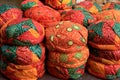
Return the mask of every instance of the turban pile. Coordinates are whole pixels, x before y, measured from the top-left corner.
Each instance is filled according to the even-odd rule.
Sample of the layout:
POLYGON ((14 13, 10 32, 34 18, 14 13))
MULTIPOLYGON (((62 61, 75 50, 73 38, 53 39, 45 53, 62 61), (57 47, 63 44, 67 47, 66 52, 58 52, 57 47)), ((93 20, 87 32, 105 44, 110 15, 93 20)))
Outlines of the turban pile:
POLYGON ((76 79, 82 76, 84 73, 85 64, 89 55, 89 51, 86 45, 87 43, 87 39, 88 33, 87 29, 83 26, 77 23, 75 23, 68 21, 62 21, 60 22, 55 23, 50 27, 46 28, 46 45, 49 51, 48 55, 47 66, 48 71, 50 74, 59 78, 66 79, 76 79))
POLYGON ((13 80, 36 80, 44 75, 45 71, 45 66, 44 68, 45 62, 44 64, 45 56, 45 48, 43 43, 42 45, 42 42, 44 38, 45 33, 44 30, 44 26, 41 25, 41 24, 34 20, 33 19, 25 18, 22 17, 22 11, 17 8, 12 7, 14 6, 6 5, 2 5, 2 8, 0 5, 0 10, 1 12, 0 17, 3 17, 1 18, 0 19, 2 24, 0 27, 0 72, 8 78, 8 79, 13 80))
POLYGON ((88 64, 87 68, 89 72, 90 73, 100 78, 106 79, 110 79, 119 78, 120 76, 120 53, 119 55, 120 47, 120 36, 119 32, 120 28, 120 23, 116 21, 110 20, 105 20, 103 21, 99 21, 92 25, 88 27, 89 36, 88 41, 90 48, 90 58, 88 60, 88 64))

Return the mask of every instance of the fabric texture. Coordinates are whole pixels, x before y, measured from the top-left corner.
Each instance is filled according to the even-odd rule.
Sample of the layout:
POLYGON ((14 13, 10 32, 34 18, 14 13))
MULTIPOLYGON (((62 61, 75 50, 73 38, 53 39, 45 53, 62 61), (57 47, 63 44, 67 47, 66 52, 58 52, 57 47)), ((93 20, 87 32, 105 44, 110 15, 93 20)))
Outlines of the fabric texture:
POLYGON ((120 22, 120 17, 119 19, 120 15, 119 16, 120 12, 119 10, 111 9, 109 10, 105 10, 94 15, 93 14, 95 21, 95 22, 101 20, 113 20, 119 22, 120 22))
POLYGON ((87 45, 87 35, 88 37, 87 29, 83 26, 77 23, 75 23, 68 21, 60 21, 62 22, 53 23, 53 25, 51 25, 51 27, 46 28, 46 45, 49 51, 48 55, 47 64, 47 69, 50 74, 59 78, 64 79, 77 79, 83 75, 84 73, 84 66, 86 62, 89 55, 89 50, 86 45, 87 45))
POLYGON ((114 9, 119 10, 120 10, 120 2, 108 2, 110 3, 106 3, 102 8, 102 10, 114 9))
POLYGON ((24 0, 24 2, 23 0, 21 4, 22 10, 26 11, 25 10, 32 8, 30 7, 40 6, 44 6, 43 3, 38 0, 24 0))
POLYGON ((23 46, 25 47, 19 46, 14 46, 4 45, 2 46, 0 52, 1 50, 0 56, 1 60, 0 58, 0 69, 1 73, 5 75, 5 76, 11 80, 37 80, 37 78, 41 78, 44 74, 45 70, 44 65, 45 53, 45 49, 43 45, 41 44, 37 45, 31 46, 23 46))
POLYGON ((22 18, 23 12, 15 6, 11 5, 3 4, 1 5, 0 6, 0 28, 2 26, 7 22, 13 19, 17 19, 20 18, 18 19, 22 18))
POLYGON ((120 56, 119 52, 120 48, 119 44, 120 42, 119 29, 120 29, 119 25, 120 27, 120 22, 119 22, 112 20, 103 20, 99 21, 92 25, 88 27, 88 35, 89 33, 88 41, 90 52, 91 53, 87 63, 87 69, 89 72, 91 74, 99 78, 105 79, 109 79, 111 80, 117 78, 119 78, 120 76, 120 56))
POLYGON ((68 11, 62 13, 61 20, 66 21, 71 21, 77 23, 78 23, 85 26, 86 27, 90 25, 90 22, 91 24, 93 20, 94 22, 94 20, 93 16, 89 13, 90 12, 84 11, 80 8, 76 8, 76 9, 68 11))
POLYGON ((45 27, 48 27, 50 23, 51 24, 53 22, 61 21, 60 20, 60 13, 57 11, 47 6, 35 6, 37 7, 33 7, 25 11, 25 17, 33 19, 37 21, 45 27))
POLYGON ((73 6, 75 4, 75 0, 45 0, 45 3, 55 9, 61 10, 59 9, 65 9, 72 8, 72 4, 73 6))
POLYGON ((44 27, 40 24, 34 20, 25 18, 23 19, 15 20, 8 23, 4 25, 1 29, 1 33, 2 37, 1 37, 3 44, 6 43, 4 44, 18 45, 22 46, 27 45, 31 45, 40 44, 38 43, 42 42, 43 39, 45 34, 44 31, 44 27))
POLYGON ((78 3, 74 6, 75 8, 79 7, 83 7, 84 8, 89 12, 93 14, 95 14, 102 11, 102 10, 101 6, 98 6, 100 5, 95 2, 87 1, 83 1, 78 3))

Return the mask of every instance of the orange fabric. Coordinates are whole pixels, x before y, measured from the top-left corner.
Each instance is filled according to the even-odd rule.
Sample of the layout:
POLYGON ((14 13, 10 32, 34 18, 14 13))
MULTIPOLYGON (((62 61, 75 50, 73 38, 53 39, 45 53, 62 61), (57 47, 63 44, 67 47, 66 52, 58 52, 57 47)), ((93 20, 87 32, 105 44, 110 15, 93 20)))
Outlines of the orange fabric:
POLYGON ((88 34, 87 29, 83 26, 77 23, 75 23, 68 21, 61 21, 63 22, 59 22, 52 25, 54 26, 50 25, 52 26, 48 28, 46 28, 46 47, 47 45, 48 49, 53 50, 51 49, 64 52, 73 52, 77 51, 82 50, 83 47, 81 46, 86 46, 87 42, 87 38, 88 34), (72 37, 69 37, 70 36, 72 37))
POLYGON ((84 69, 82 65, 85 65, 86 62, 89 55, 89 51, 86 45, 87 45, 87 35, 88 37, 87 29, 83 26, 77 23, 75 23, 68 21, 63 21, 55 23, 51 24, 47 29, 46 27, 46 45, 49 51, 48 55, 47 68, 50 74, 59 78, 66 79, 64 80, 71 79, 76 79, 80 77, 84 74, 84 69), (81 67, 82 66, 82 69, 81 67))
POLYGON ((25 17, 30 18, 31 18, 37 21, 45 27, 48 27, 50 23, 51 23, 55 22, 60 21, 60 13, 57 11, 47 6, 35 6, 37 7, 33 7, 25 11, 25 17))
MULTIPOLYGON (((4 74, 4 75, 12 80, 37 80, 38 76, 39 77, 42 77, 44 73, 44 64, 40 64, 38 65, 42 67, 38 69, 36 68, 39 66, 25 65, 17 65, 10 63, 9 62, 7 69, 1 72, 4 74), (39 69, 41 72, 40 71, 39 76, 38 75, 39 69)), ((40 63, 38 62, 36 63, 34 64, 36 64, 40 63)))
POLYGON ((7 28, 3 27, 2 28, 3 34, 2 32, 3 39, 2 37, 3 43, 11 44, 14 45, 12 44, 16 45, 30 45, 30 44, 34 45, 39 43, 42 42, 45 34, 44 29, 44 27, 39 23, 34 20, 26 18, 22 18, 24 19, 15 20, 11 21, 8 25, 6 24, 5 23, 6 27, 7 28), (10 29, 6 31, 6 29, 7 29, 14 26, 14 28, 18 26, 19 25, 18 29, 19 28, 18 30, 17 28, 18 32, 18 33, 14 33, 16 32, 12 33, 15 35, 12 35, 9 39, 8 35, 9 36, 11 35, 6 33, 11 31, 9 30, 13 30, 11 29, 10 29), (16 43, 15 44, 14 40, 20 40, 18 42, 20 41, 20 43, 16 43), (20 31, 20 30, 23 32, 22 34, 20 31), (18 36, 13 36, 16 35, 18 36), (19 35, 17 34, 19 33, 19 35), (23 28, 20 28, 21 27, 23 28), (26 29, 28 30, 25 30, 26 29), (24 30, 26 31, 23 31, 24 30), (28 43, 29 41, 29 44, 28 43))
POLYGON ((74 3, 75 5, 75 0, 61 0, 63 1, 59 0, 45 0, 45 3, 50 6, 56 9, 66 9, 71 8, 74 3), (71 5, 68 5, 69 4, 71 5))
MULTIPOLYGON (((56 63, 53 63, 49 61, 47 63, 47 68, 49 73, 54 76, 60 78, 64 80, 69 80, 67 79, 71 78, 71 75, 69 75, 69 71, 68 70, 69 68, 65 68, 57 65, 56 63)), ((84 68, 78 68, 78 71, 77 69, 76 73, 81 75, 81 77, 84 73, 84 68)), ((75 68, 70 68, 72 69, 73 69, 75 68)), ((75 74, 74 71, 73 74, 75 74)))
POLYGON ((119 10, 110 9, 112 10, 107 10, 97 13, 95 16, 96 21, 103 20, 113 20, 119 22, 120 22, 120 17, 119 19, 120 15, 119 16, 120 12, 119 10))
POLYGON ((58 51, 50 52, 49 51, 48 60, 59 65, 60 66, 64 67, 65 68, 74 68, 79 66, 85 64, 89 55, 89 51, 88 48, 84 47, 83 50, 76 52, 70 53, 72 52, 67 53, 57 52, 58 51), (67 58, 64 62, 64 60, 62 60, 66 58, 64 57, 67 56, 67 58), (65 55, 66 56, 63 56, 61 55, 65 55))
MULTIPOLYGON (((105 64, 95 61, 91 59, 88 59, 88 62, 87 63, 88 63, 88 67, 87 68, 90 74, 91 73, 92 75, 96 76, 96 77, 103 78, 103 79, 111 79, 110 77, 107 77, 108 75, 115 76, 114 78, 119 77, 116 74, 118 70, 120 69, 120 65, 117 65, 117 64, 116 65, 105 65, 105 64)), ((113 78, 112 79, 113 79, 113 78)))

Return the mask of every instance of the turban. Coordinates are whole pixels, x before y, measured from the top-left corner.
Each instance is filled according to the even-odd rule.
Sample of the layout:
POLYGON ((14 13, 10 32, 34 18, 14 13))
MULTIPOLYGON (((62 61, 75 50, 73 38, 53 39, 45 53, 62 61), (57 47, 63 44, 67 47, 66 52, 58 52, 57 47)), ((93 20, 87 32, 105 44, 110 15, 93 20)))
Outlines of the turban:
POLYGON ((85 65, 89 55, 89 50, 86 45, 87 45, 87 35, 88 37, 87 29, 83 26, 77 23, 75 23, 68 21, 60 21, 62 22, 52 23, 54 24, 47 28, 46 29, 46 45, 49 51, 48 51, 47 68, 48 72, 52 75, 66 80, 67 79, 77 79, 83 75, 84 73, 84 71, 85 65))
POLYGON ((0 69, 1 73, 5 75, 8 78, 12 80, 37 80, 37 78, 41 78, 44 74, 45 71, 44 66, 45 53, 45 49, 43 45, 41 44, 37 44, 39 45, 29 46, 23 46, 25 47, 19 46, 13 46, 5 45, 1 46, 0 55, 0 69))
POLYGON ((35 6, 37 7, 33 7, 25 11, 25 17, 30 18, 31 18, 37 21, 43 25, 45 26, 43 27, 48 27, 50 23, 60 21, 60 13, 57 11, 47 6, 35 6))
POLYGON ((4 5, 0 5, 0 27, 4 25, 7 21, 9 21, 13 19, 17 19, 20 18, 18 19, 22 18, 22 14, 23 15, 22 11, 15 6, 11 5, 3 4, 4 5))
POLYGON ((15 20, 10 22, 10 23, 5 24, 1 29, 2 42, 6 44, 19 45, 23 45, 21 46, 26 45, 32 45, 37 44, 41 42, 42 42, 43 39, 45 34, 44 31, 44 27, 40 24, 34 20, 30 19, 18 19, 20 20, 15 20))

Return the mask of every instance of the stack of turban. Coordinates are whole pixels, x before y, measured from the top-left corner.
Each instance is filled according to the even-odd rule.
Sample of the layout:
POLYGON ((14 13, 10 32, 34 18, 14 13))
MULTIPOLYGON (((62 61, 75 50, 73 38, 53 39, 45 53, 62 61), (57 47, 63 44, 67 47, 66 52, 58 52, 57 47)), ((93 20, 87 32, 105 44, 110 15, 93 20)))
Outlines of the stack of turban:
POLYGON ((92 25, 88 27, 89 36, 88 41, 90 48, 90 58, 88 59, 88 63, 87 68, 89 72, 90 73, 100 78, 107 79, 112 79, 120 77, 120 53, 119 55, 120 47, 120 31, 119 33, 120 27, 120 22, 115 21, 111 20, 102 20, 104 21, 99 21, 92 25))
POLYGON ((49 51, 48 55, 47 66, 48 72, 52 75, 62 79, 76 79, 82 76, 84 73, 85 64, 89 55, 89 51, 86 45, 87 43, 87 39, 88 33, 87 29, 83 26, 79 24, 68 21, 60 21, 62 22, 53 23, 53 25, 51 25, 51 27, 46 28, 46 45, 49 51))
POLYGON ((26 18, 30 18, 35 20, 41 24, 45 27, 48 27, 50 23, 51 24, 53 22, 61 21, 60 20, 60 13, 57 11, 53 9, 48 6, 43 5, 40 1, 30 0, 32 1, 29 0, 25 0, 27 1, 23 1, 21 4, 22 8, 24 11, 24 15, 26 18))
POLYGON ((44 27, 39 23, 34 20, 27 18, 22 18, 22 11, 17 8, 13 6, 7 5, 0 5, 0 11, 2 11, 0 15, 1 16, 2 16, 0 23, 2 23, 1 27, 0 28, 0 64, 0 72, 4 75, 11 80, 37 80, 37 79, 42 77, 45 71, 44 66, 45 52, 45 48, 43 44, 42 43, 45 33, 44 32, 44 27))

